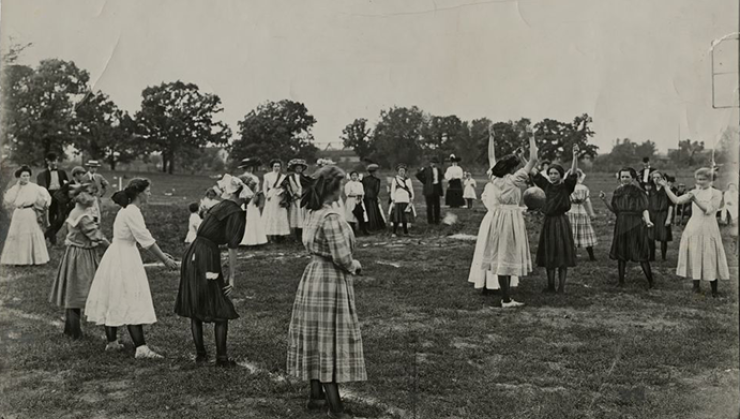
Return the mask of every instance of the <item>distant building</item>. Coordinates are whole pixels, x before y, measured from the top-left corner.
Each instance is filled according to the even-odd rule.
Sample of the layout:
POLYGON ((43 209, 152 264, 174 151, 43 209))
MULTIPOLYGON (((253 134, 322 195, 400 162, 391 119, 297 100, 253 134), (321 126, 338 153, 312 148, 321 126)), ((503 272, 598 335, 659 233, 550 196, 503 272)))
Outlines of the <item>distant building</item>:
POLYGON ((345 165, 349 164, 360 163, 360 158, 353 150, 349 149, 336 149, 329 143, 324 149, 320 149, 316 154, 316 158, 330 159, 336 163, 339 164, 345 165))

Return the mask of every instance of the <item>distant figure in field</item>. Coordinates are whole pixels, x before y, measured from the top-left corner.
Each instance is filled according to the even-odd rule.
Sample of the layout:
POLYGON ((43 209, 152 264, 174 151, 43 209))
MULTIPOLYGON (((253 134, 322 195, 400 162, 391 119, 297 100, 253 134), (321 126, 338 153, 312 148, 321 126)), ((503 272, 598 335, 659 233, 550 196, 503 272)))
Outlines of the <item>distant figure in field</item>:
POLYGON ((379 165, 372 163, 367 166, 368 175, 363 177, 362 181, 363 189, 365 194, 363 198, 368 220, 367 225, 367 230, 372 231, 385 230, 385 220, 384 213, 380 205, 379 198, 381 187, 381 181, 376 175, 379 165))
POLYGON ((463 180, 464 174, 463 170, 459 165, 460 159, 453 154, 451 154, 449 158, 451 164, 447 169, 445 173, 445 178, 448 182, 448 188, 446 198, 446 205, 451 208, 457 208, 465 206, 465 201, 463 197, 463 180))
POLYGON ((290 236, 290 227, 288 218, 289 196, 286 190, 284 181, 287 179, 285 175, 281 173, 282 163, 279 159, 273 159, 270 163, 271 172, 265 174, 264 177, 263 189, 266 199, 265 207, 262 216, 266 234, 269 240, 273 242, 282 241, 283 237, 290 236))
POLYGON ((392 237, 396 237, 398 226, 402 226, 404 235, 408 237, 408 216, 411 211, 411 207, 414 197, 412 182, 406 175, 407 167, 404 163, 397 165, 397 175, 391 180, 391 186, 390 197, 392 201, 391 213, 391 217, 393 225, 392 230, 392 237))
POLYGON ((238 167, 244 169, 244 173, 239 178, 252 189, 254 196, 246 205, 246 224, 243 238, 240 244, 242 246, 260 246, 266 244, 268 241, 262 219, 261 206, 265 205, 265 196, 259 178, 256 174, 257 169, 261 164, 260 159, 250 158, 246 158, 241 161, 238 167))
MULTIPOLYGON (((691 217, 681 236, 676 274, 681 277, 692 279, 694 292, 699 293, 701 280, 710 281, 712 297, 718 297, 718 280, 729 280, 730 276, 720 230, 716 217, 716 213, 722 202, 722 192, 711 187, 713 176, 712 170, 708 168, 701 168, 695 171, 696 188, 678 198, 670 189, 665 189, 670 199, 676 204, 691 203, 693 207, 691 217)), ((666 181, 661 179, 661 184, 665 187, 666 181)))
POLYGON ((441 218, 440 197, 444 196, 442 181, 442 174, 440 170, 437 166, 440 162, 436 157, 431 159, 429 165, 421 169, 416 173, 416 177, 423 185, 423 194, 426 200, 427 214, 427 218, 428 224, 440 224, 441 218))
POLYGON ((359 233, 368 234, 366 227, 366 221, 367 217, 363 202, 364 194, 364 186, 359 180, 359 174, 355 171, 350 172, 350 179, 345 183, 344 192, 346 197, 345 204, 345 217, 347 221, 352 227, 355 234, 359 233))
POLYGON ((472 178, 472 174, 469 172, 465 172, 464 190, 463 197, 465 200, 467 205, 467 209, 472 209, 473 203, 477 198, 476 190, 477 182, 472 178))
POLYGON ((638 177, 637 179, 639 184, 643 190, 646 190, 646 185, 651 182, 650 174, 655 170, 651 166, 649 157, 644 157, 642 161, 643 161, 643 167, 638 173, 638 177))
POLYGON ((198 212, 199 207, 198 203, 192 203, 188 206, 190 213, 188 224, 188 229, 186 237, 184 241, 185 244, 189 244, 193 242, 197 235, 197 231, 202 221, 202 220, 198 212))
POLYGON ((11 211, 11 220, 0 259, 0 265, 45 265, 50 260, 43 232, 41 228, 40 221, 51 203, 52 199, 47 190, 31 182, 32 171, 29 166, 24 165, 15 171, 16 184, 6 191, 3 198, 3 203, 6 208, 11 211))
POLYGON ((288 209, 289 215, 289 225, 297 241, 301 243, 302 237, 302 233, 305 215, 305 209, 301 207, 301 199, 304 186, 308 184, 311 180, 304 173, 308 167, 306 161, 302 159, 292 159, 288 164, 288 176, 285 184, 287 192, 290 197, 290 205, 288 209))
POLYGON ((582 169, 577 169, 576 174, 578 183, 570 197, 571 204, 571 208, 568 212, 569 219, 576 248, 585 247, 589 256, 589 260, 596 261, 593 248, 597 242, 596 235, 593 229, 591 222, 596 216, 590 200, 590 191, 588 187, 583 184, 586 176, 582 169))
POLYGON ((101 165, 97 160, 90 160, 85 164, 89 172, 93 186, 92 192, 96 200, 97 213, 98 211, 100 219, 97 221, 102 224, 102 205, 101 198, 105 195, 110 184, 101 173, 97 173, 98 169, 101 165))
POLYGON ((56 237, 57 233, 65 221, 68 213, 66 205, 69 201, 66 187, 69 182, 66 172, 58 168, 58 158, 56 154, 52 152, 47 154, 45 158, 46 169, 37 175, 37 184, 46 189, 51 197, 51 203, 48 209, 48 217, 49 225, 44 234, 50 241, 52 245, 56 245, 56 237))

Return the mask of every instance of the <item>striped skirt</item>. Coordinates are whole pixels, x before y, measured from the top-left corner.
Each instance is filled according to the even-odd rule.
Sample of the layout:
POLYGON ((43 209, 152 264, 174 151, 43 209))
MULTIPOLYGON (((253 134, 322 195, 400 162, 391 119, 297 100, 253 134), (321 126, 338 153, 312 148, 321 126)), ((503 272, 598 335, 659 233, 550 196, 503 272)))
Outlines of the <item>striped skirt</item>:
POLYGON ((337 268, 332 261, 315 255, 305 269, 295 297, 288 336, 287 369, 288 373, 303 380, 318 380, 323 383, 341 383, 367 380, 360 327, 356 311, 354 293, 351 275, 337 268))
POLYGON ((571 226, 574 242, 576 247, 593 247, 596 245, 597 241, 595 233, 591 224, 591 220, 586 210, 582 204, 576 204, 574 203, 568 213, 567 212, 571 226))
POLYGON ((543 226, 540 237, 536 260, 537 266, 549 269, 572 267, 576 266, 575 259, 575 247, 570 223, 566 214, 552 215, 545 216, 543 226))

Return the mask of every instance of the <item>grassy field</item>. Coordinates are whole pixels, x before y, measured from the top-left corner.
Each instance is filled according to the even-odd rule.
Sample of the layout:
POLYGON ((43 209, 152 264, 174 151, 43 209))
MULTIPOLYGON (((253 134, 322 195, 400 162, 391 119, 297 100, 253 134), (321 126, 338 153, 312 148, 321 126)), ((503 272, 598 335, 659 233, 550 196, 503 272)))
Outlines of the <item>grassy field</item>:
MULTIPOLYGON (((580 250, 579 266, 570 272, 568 294, 555 296, 541 294, 546 274, 540 269, 522 281, 514 297, 528 304, 520 310, 501 311, 498 296, 481 296, 466 282, 475 241, 451 240, 452 233, 476 234, 484 210, 478 200, 475 210, 453 210, 460 218, 455 226, 426 226, 422 198, 415 200, 421 221, 411 228, 411 239, 391 239, 389 232, 359 239, 356 257, 363 263, 364 275, 356 279, 355 288, 363 335, 369 381, 343 387, 349 410, 358 417, 480 418, 736 418, 738 410, 738 315, 737 262, 728 238, 726 244, 733 278, 720 284, 720 299, 691 293, 691 284, 674 276, 680 228, 666 262, 655 262, 656 288, 647 292, 638 266, 628 266, 627 288, 617 288, 616 264, 607 257, 614 219, 598 200, 593 200, 599 217, 594 221, 599 240, 594 263, 580 250)), ((308 257, 297 243, 242 250, 235 302, 241 317, 230 326, 230 351, 243 367, 225 372, 209 366, 196 366, 188 321, 172 313, 179 275, 156 266, 147 268, 159 322, 146 329, 148 344, 167 355, 164 361, 136 361, 130 342, 125 353, 105 354, 103 330, 84 323, 85 339, 74 343, 61 334, 62 311, 46 301, 64 247, 50 248, 52 261, 44 267, 3 269, 0 284, 0 416, 7 418, 215 418, 227 417, 290 418, 319 417, 302 409, 307 395, 306 384, 285 379, 286 338, 294 294, 308 257)), ((153 182, 154 201, 142 210, 150 229, 165 251, 181 255, 188 216, 187 203, 196 201, 212 182, 207 177, 146 174, 153 182)), ((586 182, 595 195, 600 189, 610 193, 616 185, 612 177, 593 174, 586 182)), ((535 253, 541 217, 527 214, 531 249, 535 253)), ((115 209, 106 213, 104 230, 109 237, 115 209)), ((208 328, 207 345, 213 353, 212 334, 208 328)), ((689 172, 680 179, 691 185, 689 172)))

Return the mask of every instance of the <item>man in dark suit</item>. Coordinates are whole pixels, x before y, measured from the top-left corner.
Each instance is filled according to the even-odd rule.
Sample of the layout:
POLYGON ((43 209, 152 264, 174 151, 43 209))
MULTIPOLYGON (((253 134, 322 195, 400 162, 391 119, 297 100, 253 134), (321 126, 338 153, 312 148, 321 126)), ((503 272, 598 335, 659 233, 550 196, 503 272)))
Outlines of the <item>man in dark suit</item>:
POLYGON ((643 167, 638 173, 638 183, 645 189, 646 184, 650 182, 650 174, 655 170, 650 166, 650 162, 649 157, 643 157, 643 167))
POLYGON ((67 208, 67 204, 69 200, 66 194, 68 189, 69 181, 65 172, 58 168, 58 159, 56 153, 47 153, 45 160, 47 169, 38 174, 37 179, 37 184, 47 189, 52 198, 52 201, 48 211, 49 217, 49 227, 45 230, 45 235, 50 241, 52 245, 56 245, 56 234, 61 228, 68 214, 67 208))
POLYGON ((429 165, 423 168, 416 173, 416 177, 423 185, 423 195, 425 196, 427 212, 427 218, 428 224, 440 224, 440 198, 444 195, 442 183, 443 174, 440 168, 438 167, 439 161, 437 158, 432 158, 429 165))

